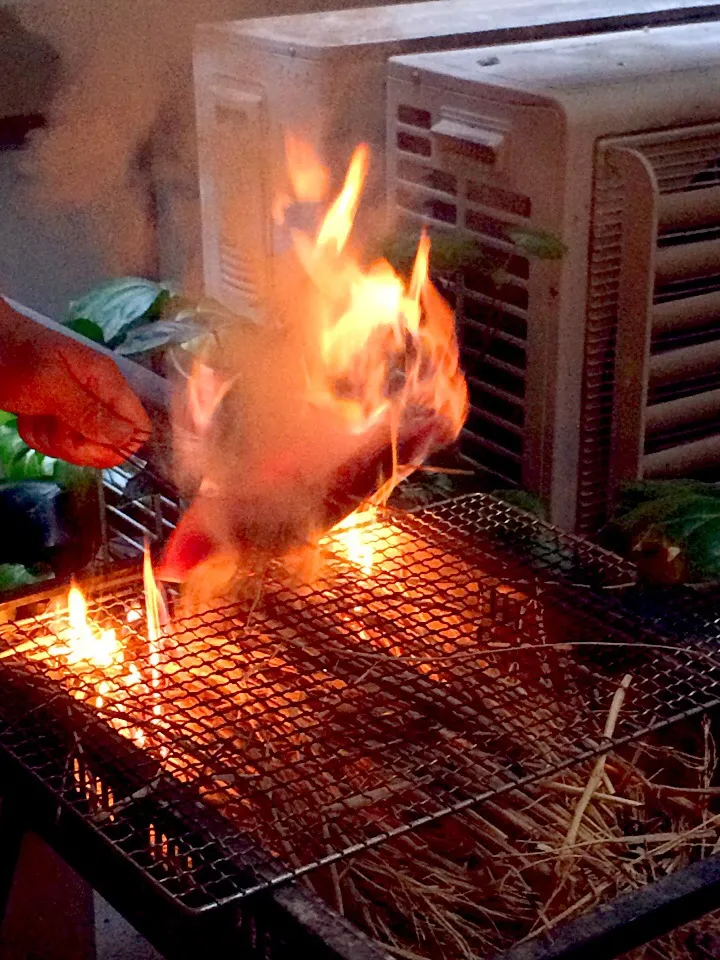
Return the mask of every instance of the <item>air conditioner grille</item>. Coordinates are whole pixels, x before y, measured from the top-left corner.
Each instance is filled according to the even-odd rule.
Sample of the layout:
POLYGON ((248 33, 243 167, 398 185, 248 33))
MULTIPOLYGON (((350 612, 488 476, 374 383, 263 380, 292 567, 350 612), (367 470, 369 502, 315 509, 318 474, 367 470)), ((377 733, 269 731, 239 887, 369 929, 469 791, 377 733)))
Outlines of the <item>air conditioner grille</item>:
POLYGON ((397 117, 398 121, 403 124, 424 129, 430 129, 432 122, 431 112, 406 104, 402 104, 398 106, 397 117))
POLYGON ((264 193, 262 189, 264 171, 261 165, 263 133, 258 98, 244 96, 234 99, 221 88, 217 92, 218 101, 214 108, 214 148, 216 160, 215 183, 218 230, 218 270, 222 299, 239 311, 253 317, 262 299, 267 265, 263 249, 263 239, 266 233, 267 213, 264 193))
MULTIPOLYGON (((720 183, 720 126, 710 125, 703 128, 677 129, 610 140, 600 146, 596 168, 595 202, 590 257, 590 282, 582 420, 583 428, 578 523, 580 530, 596 529, 606 518, 610 505, 610 439, 615 392, 618 295, 624 275, 635 285, 646 283, 649 317, 633 314, 622 322, 637 323, 638 337, 645 336, 643 324, 650 324, 650 349, 646 372, 635 371, 647 381, 645 408, 640 414, 639 461, 634 476, 698 475, 707 469, 714 450, 720 449, 720 205, 715 189, 720 183), (656 186, 651 199, 657 207, 658 231, 654 241, 655 276, 639 277, 634 263, 622 263, 624 182, 608 160, 607 150, 623 148, 639 152, 650 164, 656 186), (613 255, 598 269, 608 235, 614 235, 613 255), (616 200, 609 215, 608 199, 614 192, 616 200)), ((629 479, 627 460, 621 476, 629 479)), ((621 369, 629 371, 629 353, 621 369)))
POLYGON ((610 456, 614 371, 615 335, 621 258, 623 198, 622 181, 600 160, 597 176, 589 261, 589 283, 581 425, 577 516, 576 525, 580 531, 596 529, 605 517, 610 456))
POLYGON ((401 159, 398 164, 397 174, 399 179, 409 184, 414 184, 453 196, 457 194, 457 178, 453 175, 438 169, 409 160, 401 159))
POLYGON ((394 196, 403 229, 418 232, 421 225, 429 227, 434 234, 471 240, 476 251, 476 261, 445 287, 456 307, 462 364, 467 374, 471 409, 461 440, 461 453, 506 484, 520 484, 522 473, 527 324, 530 262, 513 240, 513 228, 529 228, 532 206, 530 198, 508 187, 448 168, 448 154, 440 150, 430 132, 437 118, 431 112, 409 104, 400 104, 396 111, 394 141, 396 146, 394 196))
POLYGON ((431 156, 432 152, 432 145, 431 140, 427 137, 422 137, 404 130, 399 130, 397 134, 397 145, 398 149, 404 152, 420 156, 427 157, 431 156))

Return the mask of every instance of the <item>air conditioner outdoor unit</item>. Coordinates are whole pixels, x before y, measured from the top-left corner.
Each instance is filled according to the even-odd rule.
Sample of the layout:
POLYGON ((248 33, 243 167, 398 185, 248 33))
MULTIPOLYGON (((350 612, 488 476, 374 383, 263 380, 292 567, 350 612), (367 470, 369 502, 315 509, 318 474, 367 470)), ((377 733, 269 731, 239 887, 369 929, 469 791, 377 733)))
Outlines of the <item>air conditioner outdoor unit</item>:
POLYGON ((372 147, 373 159, 365 197, 365 211, 384 204, 385 84, 387 59, 392 55, 623 29, 654 23, 720 16, 720 5, 687 0, 469 0, 438 0, 428 2, 241 21, 202 27, 197 33, 194 63, 200 164, 204 273, 206 292, 236 312, 262 319, 262 305, 273 278, 272 259, 290 244, 287 230, 273 225, 271 210, 274 196, 286 188, 284 134, 288 130, 304 138, 329 166, 334 184, 339 184, 354 146, 364 140, 372 147))
POLYGON ((464 364, 470 383, 471 411, 461 442, 465 455, 497 476, 498 485, 519 484, 544 496, 554 523, 581 531, 596 529, 604 520, 614 491, 624 480, 720 472, 720 26, 708 23, 530 44, 395 58, 388 67, 388 170, 390 201, 407 230, 429 223, 431 230, 473 238, 486 262, 466 270, 455 291, 464 364), (521 234, 547 233, 566 246, 560 260, 536 259, 521 234))

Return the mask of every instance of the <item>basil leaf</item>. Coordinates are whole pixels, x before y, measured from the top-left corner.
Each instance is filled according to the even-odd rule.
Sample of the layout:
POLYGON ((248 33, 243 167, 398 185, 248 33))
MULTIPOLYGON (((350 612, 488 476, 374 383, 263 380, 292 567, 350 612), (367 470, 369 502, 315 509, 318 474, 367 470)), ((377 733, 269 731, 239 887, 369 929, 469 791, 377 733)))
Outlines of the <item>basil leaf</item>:
POLYGON ((160 320, 136 328, 127 336, 126 340, 115 349, 118 354, 130 356, 142 353, 147 353, 172 344, 183 344, 199 338, 204 334, 204 330, 191 321, 182 321, 160 320))
POLYGON ((127 277, 109 281, 93 289, 71 304, 65 322, 69 324, 80 319, 88 319, 97 325, 102 332, 105 344, 111 346, 123 339, 131 325, 144 320, 146 315, 153 315, 152 311, 160 311, 163 305, 170 296, 168 285, 136 277, 127 277))
POLYGON ((94 342, 100 343, 104 343, 104 335, 100 325, 89 319, 82 316, 65 323, 68 328, 94 342))
POLYGON ((544 260, 559 260, 565 255, 567 248, 561 240, 552 234, 540 231, 525 231, 513 229, 507 232, 509 239, 531 256, 544 260))
POLYGON ((48 574, 38 575, 34 574, 26 567, 20 564, 11 564, 0 564, 0 591, 5 591, 15 589, 36 583, 48 578, 48 574))

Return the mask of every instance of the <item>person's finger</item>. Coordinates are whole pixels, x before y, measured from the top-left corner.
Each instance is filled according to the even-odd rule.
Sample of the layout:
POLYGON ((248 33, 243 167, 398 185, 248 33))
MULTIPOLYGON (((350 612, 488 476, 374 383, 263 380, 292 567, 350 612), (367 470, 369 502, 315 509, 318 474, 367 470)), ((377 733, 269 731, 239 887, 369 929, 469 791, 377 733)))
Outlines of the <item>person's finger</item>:
POLYGON ((65 375, 58 391, 62 397, 62 409, 57 414, 89 440, 113 447, 122 447, 137 438, 143 443, 150 435, 151 425, 145 410, 111 359, 88 351, 87 363, 79 362, 74 348, 70 350, 63 346, 59 351, 58 361, 64 368, 65 375))
POLYGON ((141 441, 136 438, 130 442, 123 448, 116 448, 90 440, 53 417, 33 417, 21 415, 18 418, 18 431, 22 439, 31 447, 48 456, 58 458, 77 465, 94 467, 103 469, 119 465, 139 447, 141 441))

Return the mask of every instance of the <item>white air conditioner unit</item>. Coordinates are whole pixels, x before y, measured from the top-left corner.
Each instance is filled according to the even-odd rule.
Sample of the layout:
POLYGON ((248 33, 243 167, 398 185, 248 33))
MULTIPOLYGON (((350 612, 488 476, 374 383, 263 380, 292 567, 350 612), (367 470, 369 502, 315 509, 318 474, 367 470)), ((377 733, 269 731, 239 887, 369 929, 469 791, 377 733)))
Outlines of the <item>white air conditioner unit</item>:
POLYGON ((484 267, 467 270, 456 292, 464 367, 470 383, 471 411, 461 443, 465 455, 497 476, 499 485, 520 484, 544 496, 553 521, 568 529, 591 530, 602 524, 616 484, 630 478, 690 475, 712 467, 720 474, 720 23, 709 23, 494 48, 396 58, 388 66, 389 199, 402 223, 473 238, 487 260, 484 267), (560 261, 530 257, 517 232, 548 232, 567 247, 560 261))
POLYGON ((363 140, 371 145, 373 156, 364 209, 384 203, 385 84, 387 59, 392 55, 623 29, 644 24, 720 16, 720 5, 682 0, 510 0, 481 3, 476 0, 441 0, 381 7, 240 21, 201 27, 196 36, 195 71, 205 285, 207 293, 238 313, 258 317, 272 278, 272 258, 289 243, 287 231, 273 227, 271 212, 273 197, 286 186, 284 134, 289 130, 305 138, 330 168, 334 184, 339 184, 354 146, 363 140))

